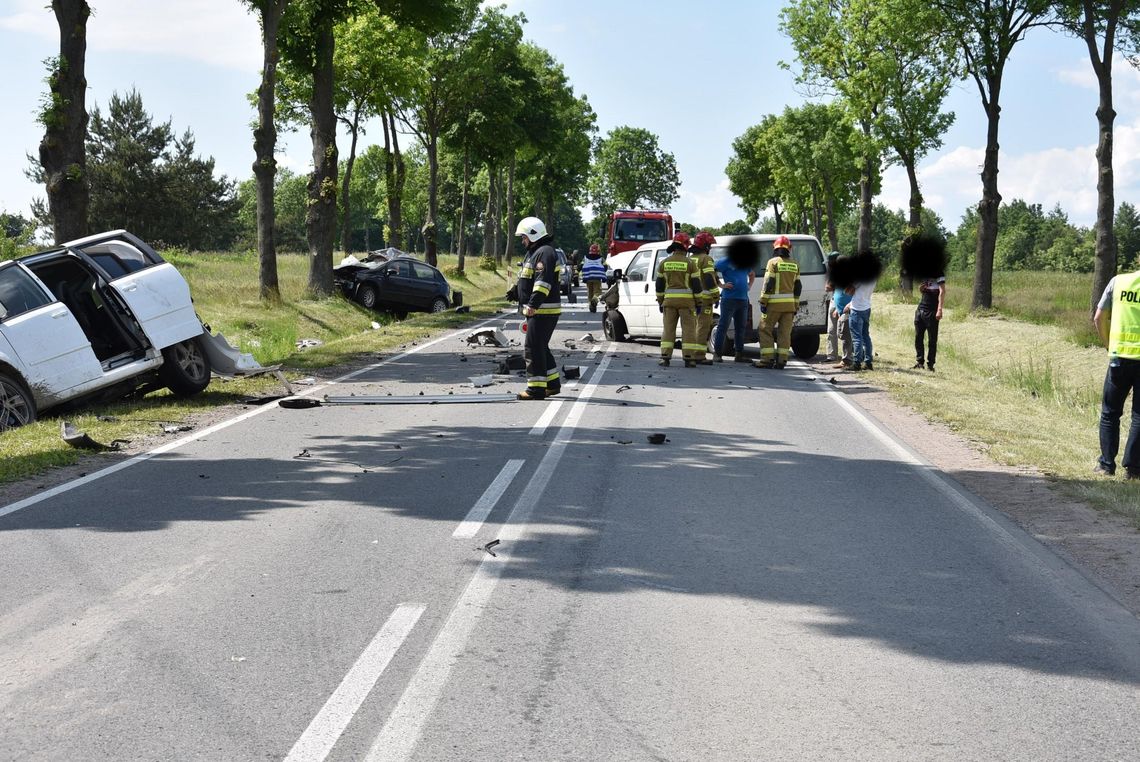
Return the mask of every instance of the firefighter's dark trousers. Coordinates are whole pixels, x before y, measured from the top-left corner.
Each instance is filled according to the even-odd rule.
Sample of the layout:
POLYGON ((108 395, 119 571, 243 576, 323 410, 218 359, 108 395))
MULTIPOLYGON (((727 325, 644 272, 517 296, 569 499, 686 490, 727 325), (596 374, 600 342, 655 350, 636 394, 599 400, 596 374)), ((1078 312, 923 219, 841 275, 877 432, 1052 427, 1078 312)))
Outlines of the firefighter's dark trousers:
POLYGON ((526 322, 527 328, 524 346, 528 392, 530 396, 538 398, 560 391, 560 375, 556 361, 549 348, 549 344, 559 319, 559 315, 544 315, 540 314, 527 318, 526 322))

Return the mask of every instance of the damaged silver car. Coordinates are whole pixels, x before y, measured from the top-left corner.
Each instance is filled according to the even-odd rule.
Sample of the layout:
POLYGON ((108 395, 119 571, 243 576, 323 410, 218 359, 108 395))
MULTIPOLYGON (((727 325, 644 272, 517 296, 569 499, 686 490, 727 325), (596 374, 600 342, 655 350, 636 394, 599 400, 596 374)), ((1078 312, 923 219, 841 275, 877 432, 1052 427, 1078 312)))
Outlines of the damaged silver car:
POLYGON ((225 376, 239 374, 257 364, 212 335, 196 314, 188 285, 179 272, 139 238, 121 229, 80 239, 49 250, 0 264, 0 431, 33 422, 40 411, 90 396, 117 396, 164 387, 181 396, 192 396, 207 388, 213 371, 225 376))

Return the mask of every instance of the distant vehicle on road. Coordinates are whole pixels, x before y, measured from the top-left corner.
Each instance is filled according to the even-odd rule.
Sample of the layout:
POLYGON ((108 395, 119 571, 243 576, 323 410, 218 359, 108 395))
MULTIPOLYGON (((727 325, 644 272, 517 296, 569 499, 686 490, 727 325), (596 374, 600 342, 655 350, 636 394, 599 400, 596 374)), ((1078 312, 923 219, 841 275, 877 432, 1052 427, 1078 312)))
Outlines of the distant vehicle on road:
MULTIPOLYGON (((671 240, 660 240, 643 245, 629 254, 629 260, 624 268, 615 268, 615 275, 620 269, 619 306, 603 315, 603 326, 607 339, 619 341, 634 337, 659 339, 663 332, 663 320, 657 306, 655 285, 658 265, 668 255, 666 250, 671 240)), ((799 264, 803 287, 793 329, 792 352, 802 360, 812 357, 818 352, 821 334, 826 332, 826 318, 824 289, 826 278, 826 260, 818 240, 808 235, 790 235, 793 259, 799 264)), ((761 245, 761 258, 755 270, 757 277, 750 293, 748 322, 749 328, 748 342, 757 342, 760 316, 759 305, 764 268, 772 255, 772 243, 776 237, 773 233, 748 235, 761 245)), ((710 251, 711 256, 718 260, 725 255, 727 245, 737 236, 717 236, 717 243, 710 251)))
POLYGON ((0 263, 0 431, 33 422, 41 411, 91 395, 123 396, 137 390, 166 387, 182 397, 199 393, 209 384, 212 368, 224 372, 208 331, 195 313, 188 284, 173 265, 163 260, 149 245, 127 231, 117 230, 72 241, 44 252, 0 263))
MULTIPOLYGON (((645 243, 671 238, 674 232, 674 222, 672 217, 667 211, 653 210, 619 209, 612 213, 605 221, 601 233, 609 257, 637 249, 645 243)), ((624 265, 610 264, 615 268, 624 265)))
POLYGON ((389 311, 401 318, 413 311, 440 312, 462 305, 462 292, 453 290, 444 276, 438 269, 406 254, 379 261, 345 261, 334 269, 334 281, 345 295, 371 310, 389 311))

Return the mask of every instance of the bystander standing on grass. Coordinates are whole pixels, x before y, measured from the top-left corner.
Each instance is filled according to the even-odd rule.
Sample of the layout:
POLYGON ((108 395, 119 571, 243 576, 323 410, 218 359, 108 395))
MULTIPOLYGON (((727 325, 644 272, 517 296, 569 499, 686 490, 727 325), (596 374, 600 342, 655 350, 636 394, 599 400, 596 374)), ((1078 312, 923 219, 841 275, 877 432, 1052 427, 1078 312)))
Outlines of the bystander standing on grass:
POLYGON ((873 348, 870 331, 872 296, 876 285, 876 281, 861 282, 855 286, 851 301, 847 306, 849 314, 848 319, 849 329, 852 333, 853 355, 851 369, 855 371, 868 370, 873 370, 873 348))
POLYGON ((1120 435, 1120 421, 1128 394, 1132 392, 1132 411, 1129 435, 1126 443, 1122 462, 1129 480, 1140 479, 1140 271, 1116 276, 1110 280, 1098 304, 1094 317, 1094 322, 1101 338, 1108 349, 1110 359, 1105 378, 1099 425, 1101 455, 1093 470, 1106 476, 1115 474, 1120 435))
POLYGON ((840 354, 835 368, 851 368, 853 361, 853 341, 849 323, 850 311, 850 305, 855 290, 852 286, 845 289, 834 288, 829 306, 829 323, 834 322, 836 326, 838 351, 840 354))
POLYGON ((829 304, 827 316, 827 342, 825 362, 836 362, 839 358, 838 316, 833 315, 834 311, 830 305, 836 291, 835 285, 832 278, 832 269, 839 256, 839 252, 833 251, 827 256, 827 278, 825 286, 825 296, 828 300, 829 304))
POLYGON ((946 278, 942 277, 924 279, 920 286, 920 300, 916 310, 914 319, 916 362, 913 368, 920 369, 925 365, 926 369, 932 372, 935 370, 939 325, 943 316, 943 309, 946 291, 946 278), (926 337, 930 338, 928 348, 924 346, 926 337))

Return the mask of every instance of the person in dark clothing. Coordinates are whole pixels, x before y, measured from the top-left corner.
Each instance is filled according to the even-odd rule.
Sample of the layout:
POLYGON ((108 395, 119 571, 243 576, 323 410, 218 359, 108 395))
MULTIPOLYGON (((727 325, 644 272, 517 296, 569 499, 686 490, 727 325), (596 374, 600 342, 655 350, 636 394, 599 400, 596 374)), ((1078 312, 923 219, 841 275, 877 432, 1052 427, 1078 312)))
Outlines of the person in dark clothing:
POLYGON ((939 325, 943 315, 943 308, 946 289, 945 277, 923 279, 920 288, 920 300, 914 316, 916 362, 913 369, 921 369, 924 365, 932 373, 935 369, 939 325), (924 352, 924 335, 929 335, 929 350, 924 352))
POLYGON ((527 250, 517 283, 508 297, 514 296, 520 304, 520 312, 526 317, 526 337, 524 347, 528 388, 517 395, 519 400, 543 400, 560 392, 560 375, 556 361, 549 348, 549 344, 561 313, 560 275, 558 257, 553 246, 553 240, 542 221, 534 217, 527 217, 520 221, 516 230, 527 250))

